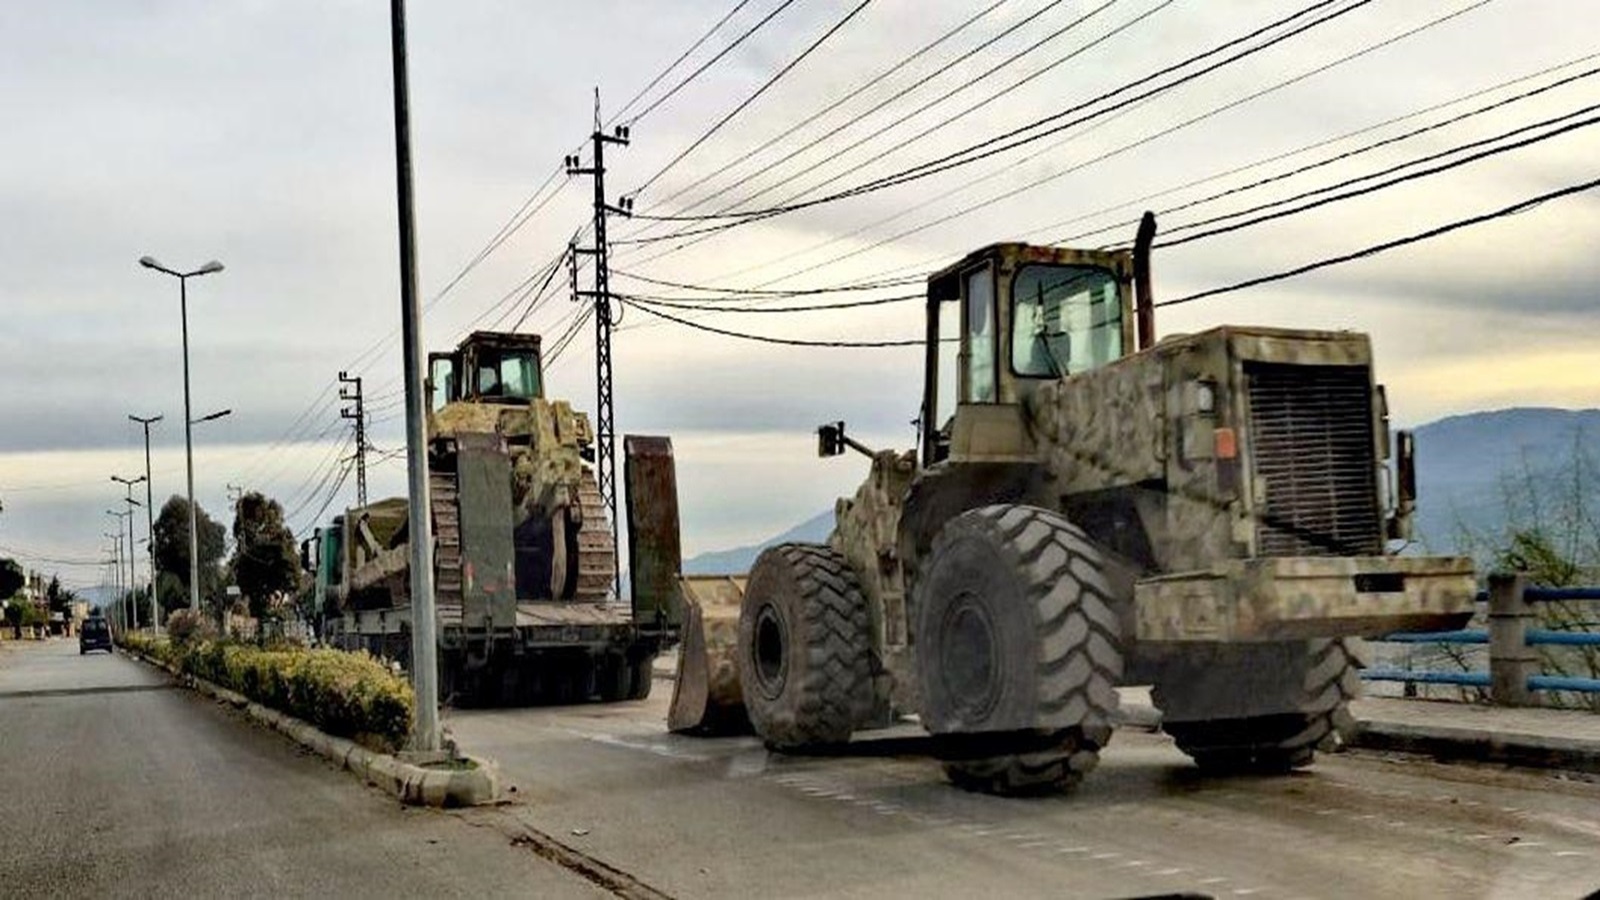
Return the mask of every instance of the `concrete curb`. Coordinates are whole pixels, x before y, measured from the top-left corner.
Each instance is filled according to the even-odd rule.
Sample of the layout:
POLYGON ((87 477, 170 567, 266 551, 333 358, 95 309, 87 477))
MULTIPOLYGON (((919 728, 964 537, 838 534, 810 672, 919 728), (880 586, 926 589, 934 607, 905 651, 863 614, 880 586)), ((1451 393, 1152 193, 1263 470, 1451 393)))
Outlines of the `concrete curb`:
POLYGON ((466 757, 476 767, 458 770, 431 768, 405 761, 394 755, 372 751, 350 740, 325 733, 305 721, 261 705, 236 692, 184 673, 172 666, 122 647, 118 650, 132 658, 166 671, 182 685, 240 710, 254 719, 408 804, 444 808, 462 807, 492 804, 500 798, 500 772, 491 761, 466 757))
POLYGON ((1477 728, 1411 724, 1388 721, 1359 720, 1349 740, 1349 745, 1363 749, 1403 752, 1429 756, 1444 762, 1468 761, 1498 763, 1521 767, 1558 769, 1600 774, 1600 741, 1555 736, 1498 732, 1477 728))

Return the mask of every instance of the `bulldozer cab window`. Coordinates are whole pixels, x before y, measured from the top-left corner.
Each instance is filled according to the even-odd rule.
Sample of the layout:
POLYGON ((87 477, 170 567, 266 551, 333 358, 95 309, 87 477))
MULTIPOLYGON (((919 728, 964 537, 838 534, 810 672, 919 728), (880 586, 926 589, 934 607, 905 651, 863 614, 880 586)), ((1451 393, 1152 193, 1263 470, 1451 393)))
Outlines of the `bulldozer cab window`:
POLYGON ((997 331, 994 312, 995 291, 993 269, 988 265, 964 275, 964 323, 966 334, 964 350, 966 359, 962 401, 966 403, 993 403, 997 401, 996 381, 997 331))
POLYGON ((1015 374, 1026 377, 1059 377, 1103 366, 1122 355, 1122 315, 1118 281, 1110 270, 1089 266, 1028 265, 1019 269, 1012 282, 1012 306, 1013 310, 1011 361, 1015 374))
POLYGON ((430 358, 430 368, 429 379, 431 387, 430 396, 430 408, 435 412, 448 403, 456 399, 456 368, 454 359, 447 355, 436 355, 430 358))
POLYGON ((478 363, 478 388, 481 395, 487 397, 506 397, 524 399, 537 398, 540 394, 539 374, 537 356, 531 351, 517 351, 498 354, 482 354, 478 363))

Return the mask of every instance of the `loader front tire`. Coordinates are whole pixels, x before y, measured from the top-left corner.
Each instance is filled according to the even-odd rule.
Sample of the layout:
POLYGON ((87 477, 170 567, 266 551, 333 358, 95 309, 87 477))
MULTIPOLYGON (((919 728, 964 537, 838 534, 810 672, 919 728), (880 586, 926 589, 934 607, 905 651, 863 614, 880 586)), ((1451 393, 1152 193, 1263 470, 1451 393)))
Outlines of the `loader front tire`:
MULTIPOLYGON (((1191 720, 1186 712, 1207 698, 1192 695, 1209 689, 1205 678, 1187 677, 1181 671, 1158 681, 1151 697, 1163 713, 1163 728, 1203 771, 1216 774, 1280 774, 1312 764, 1316 750, 1336 746, 1351 725, 1348 703, 1359 694, 1359 662, 1350 644, 1345 639, 1319 639, 1305 642, 1291 669, 1301 678, 1295 709, 1260 715, 1191 720)), ((1248 655, 1235 665, 1253 665, 1248 655)), ((1264 668, 1267 660, 1254 667, 1264 668)))
POLYGON ((856 725, 870 716, 873 700, 870 666, 870 619, 866 601, 856 576, 843 557, 825 545, 783 544, 764 550, 752 568, 742 603, 739 630, 738 660, 744 701, 754 731, 773 749, 792 750, 847 742, 856 725))
POLYGON ((1117 602, 1099 550, 1082 532, 1057 513, 1022 505, 994 505, 967 512, 950 521, 940 532, 916 582, 914 600, 918 672, 924 725, 930 732, 954 742, 985 741, 999 752, 947 758, 944 769, 958 786, 997 794, 1030 794, 1056 791, 1073 785, 1097 764, 1098 752, 1110 739, 1122 666, 1117 602))

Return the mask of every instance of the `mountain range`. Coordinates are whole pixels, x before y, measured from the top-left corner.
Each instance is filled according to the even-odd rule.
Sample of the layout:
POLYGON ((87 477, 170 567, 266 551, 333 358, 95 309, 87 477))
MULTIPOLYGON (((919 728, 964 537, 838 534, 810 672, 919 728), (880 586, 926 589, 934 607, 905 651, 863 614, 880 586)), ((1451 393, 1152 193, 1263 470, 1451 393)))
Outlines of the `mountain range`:
MULTIPOLYGON (((1518 509, 1547 493, 1566 496, 1593 491, 1574 475, 1574 460, 1577 476, 1592 470, 1586 460, 1585 439, 1590 435, 1600 438, 1600 409, 1575 410, 1523 407, 1450 416, 1415 428, 1419 498, 1416 523, 1418 541, 1431 553, 1469 552, 1475 545, 1473 538, 1498 536, 1518 509)), ((753 544, 700 554, 683 562, 688 574, 728 574, 746 572, 764 547, 786 542, 825 542, 834 524, 831 508, 771 538, 753 544)))

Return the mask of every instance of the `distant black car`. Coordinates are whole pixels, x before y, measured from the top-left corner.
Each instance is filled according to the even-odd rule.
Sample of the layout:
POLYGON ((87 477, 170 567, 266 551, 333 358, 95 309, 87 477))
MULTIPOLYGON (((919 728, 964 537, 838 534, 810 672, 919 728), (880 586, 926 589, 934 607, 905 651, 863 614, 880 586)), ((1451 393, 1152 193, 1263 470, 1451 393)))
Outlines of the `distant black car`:
POLYGON ((79 632, 80 642, 80 656, 92 650, 103 650, 109 653, 114 649, 110 630, 105 618, 92 617, 85 620, 79 632))

